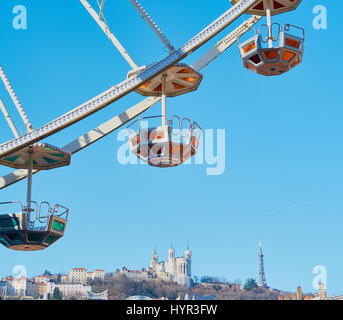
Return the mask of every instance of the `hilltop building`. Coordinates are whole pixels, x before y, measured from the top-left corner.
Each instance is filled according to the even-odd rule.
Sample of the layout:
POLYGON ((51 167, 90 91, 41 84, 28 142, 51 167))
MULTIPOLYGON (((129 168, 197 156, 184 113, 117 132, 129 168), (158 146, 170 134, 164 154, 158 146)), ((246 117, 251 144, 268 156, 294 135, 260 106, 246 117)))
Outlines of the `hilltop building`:
POLYGON ((8 277, 0 280, 0 299, 16 299, 26 300, 36 298, 46 300, 52 298, 55 288, 58 288, 64 298, 73 297, 81 299, 102 300, 108 300, 107 292, 99 293, 93 293, 91 286, 87 286, 87 279, 97 280, 96 279, 103 281, 104 279, 104 270, 100 269, 90 272, 83 268, 74 268, 66 275, 60 275, 60 281, 58 275, 42 275, 36 276, 31 279, 24 277, 25 276, 16 278, 12 277, 8 277))
POLYGON ((38 275, 40 276, 36 276, 33 278, 34 282, 39 283, 43 283, 47 284, 50 280, 56 281, 57 277, 58 276, 50 275, 38 275))
POLYGON ((6 295, 13 296, 26 296, 27 285, 26 278, 25 276, 24 276, 16 278, 10 277, 5 278, 0 281, 0 287, 2 287, 2 292, 6 292, 6 295))
POLYGON ((1 297, 5 299, 25 299, 37 297, 41 297, 43 299, 48 299, 48 296, 52 297, 55 288, 59 289, 63 297, 69 297, 74 296, 80 298, 87 299, 92 293, 91 287, 83 284, 70 283, 60 284, 56 284, 53 279, 47 281, 43 281, 44 277, 39 276, 32 279, 24 277, 16 278, 8 277, 4 279, 0 280, 0 289, 1 297), (41 280, 39 282, 35 279, 41 280))
POLYGON ((152 274, 153 278, 155 278, 170 281, 174 281, 181 285, 190 287, 192 283, 191 276, 191 252, 189 248, 186 249, 183 257, 175 257, 175 250, 172 245, 168 252, 168 260, 159 262, 159 258, 155 248, 151 259, 150 266, 147 270, 152 274))
POLYGON ((125 267, 124 266, 121 270, 117 269, 114 274, 114 277, 125 276, 130 279, 134 281, 140 281, 152 279, 152 274, 145 269, 139 270, 129 270, 125 267))
POLYGON ((68 273, 67 282, 73 283, 77 283, 86 284, 87 282, 87 270, 84 268, 74 268, 68 273))
POLYGON ((78 298, 84 299, 88 298, 92 291, 92 290, 91 286, 88 286, 84 284, 78 283, 72 283, 58 284, 52 283, 51 291, 48 293, 53 294, 55 288, 58 288, 61 293, 63 297, 70 297, 74 296, 78 298))
POLYGON ((114 274, 114 277, 125 276, 130 279, 135 281, 150 280, 157 280, 172 281, 176 282, 181 285, 185 286, 190 287, 192 283, 191 266, 191 252, 189 248, 186 249, 183 257, 175 257, 175 250, 172 246, 168 251, 168 261, 159 261, 159 257, 155 249, 153 252, 152 257, 150 263, 150 267, 139 270, 128 270, 125 266, 121 270, 117 269, 114 274))
POLYGON ((67 277, 63 276, 61 278, 61 282, 66 283, 73 283, 86 284, 89 279, 92 280, 97 280, 104 281, 105 275, 105 274, 104 270, 100 269, 96 269, 96 270, 92 272, 88 272, 87 269, 83 268, 74 268, 68 273, 67 277))

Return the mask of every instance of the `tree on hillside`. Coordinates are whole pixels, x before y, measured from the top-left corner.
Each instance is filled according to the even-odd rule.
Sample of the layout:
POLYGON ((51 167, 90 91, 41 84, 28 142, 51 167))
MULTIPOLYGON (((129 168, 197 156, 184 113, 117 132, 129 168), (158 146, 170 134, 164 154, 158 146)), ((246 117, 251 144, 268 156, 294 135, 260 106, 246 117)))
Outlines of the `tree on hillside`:
POLYGON ((216 283, 216 279, 215 277, 207 276, 203 276, 202 278, 201 276, 200 282, 203 283, 216 283))
POLYGON ((201 276, 200 282, 203 283, 210 283, 225 284, 229 284, 229 280, 228 282, 225 278, 219 277, 203 276, 202 278, 201 276))
POLYGON ((46 271, 42 274, 46 276, 50 276, 53 274, 48 270, 44 270, 46 271))
POLYGON ((259 288, 258 287, 256 280, 252 278, 248 278, 245 283, 244 285, 244 289, 247 290, 251 290, 255 288, 259 288))
POLYGON ((56 286, 53 293, 53 300, 62 300, 62 295, 60 291, 56 286))
POLYGON ((283 293, 273 291, 272 292, 262 288, 247 290, 240 290, 232 289, 229 285, 225 286, 213 283, 205 286, 201 283, 197 283, 191 288, 183 286, 171 281, 153 280, 135 281, 126 277, 118 276, 114 278, 109 278, 103 282, 98 282, 94 284, 93 291, 98 293, 107 290, 109 299, 112 300, 123 300, 130 296, 139 295, 146 295, 152 298, 158 298, 165 297, 171 300, 175 300, 180 293, 183 298, 187 293, 191 298, 196 294, 200 296, 209 296, 214 294, 216 300, 278 300, 278 296, 283 293))
POLYGON ((61 283, 62 275, 60 272, 57 276, 56 281, 56 283, 61 283))

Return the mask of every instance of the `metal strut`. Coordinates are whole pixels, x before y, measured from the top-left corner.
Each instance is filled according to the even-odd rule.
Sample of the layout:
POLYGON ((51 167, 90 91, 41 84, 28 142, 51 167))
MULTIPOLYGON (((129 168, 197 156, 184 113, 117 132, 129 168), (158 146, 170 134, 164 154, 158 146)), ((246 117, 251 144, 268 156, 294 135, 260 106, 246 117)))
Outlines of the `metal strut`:
POLYGON ((147 12, 139 2, 140 1, 134 0, 129 0, 132 4, 137 10, 140 14, 141 16, 149 25, 159 38, 164 44, 168 49, 170 54, 172 54, 175 50, 175 48, 162 31, 147 12))
POLYGON ((14 90, 7 77, 2 67, 0 65, 0 76, 6 88, 20 115, 28 131, 29 132, 35 131, 26 113, 14 91, 14 90))
POLYGON ((2 111, 6 120, 7 121, 9 126, 13 133, 16 138, 19 138, 19 134, 8 112, 4 105, 2 100, 0 98, 0 108, 2 111))
POLYGON ((101 5, 100 8, 100 12, 98 15, 96 12, 88 2, 88 1, 84 0, 80 0, 80 1, 95 21, 101 28, 107 36, 112 42, 123 57, 133 69, 137 69, 138 67, 125 49, 111 31, 107 23, 103 13, 104 1, 105 0, 103 0, 101 5), (102 16, 104 18, 105 22, 102 20, 102 16))
POLYGON ((101 20, 103 12, 103 11, 105 0, 102 0, 102 2, 100 6, 98 0, 97 1, 100 8, 99 19, 101 20))
POLYGON ((239 37, 249 30, 258 22, 263 18, 260 16, 252 16, 244 22, 234 30, 228 35, 221 40, 212 48, 195 62, 190 66, 198 71, 200 71, 214 60, 235 43, 239 37))

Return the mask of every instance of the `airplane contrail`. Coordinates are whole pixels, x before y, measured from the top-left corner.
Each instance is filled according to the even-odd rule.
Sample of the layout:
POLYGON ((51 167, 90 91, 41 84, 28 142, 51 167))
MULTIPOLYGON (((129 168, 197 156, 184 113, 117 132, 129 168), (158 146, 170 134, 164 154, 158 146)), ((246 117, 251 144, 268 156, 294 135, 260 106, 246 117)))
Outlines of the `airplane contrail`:
POLYGON ((277 209, 270 212, 264 213, 264 215, 270 215, 280 212, 295 208, 303 206, 314 203, 309 201, 308 202, 300 203, 295 204, 290 206, 277 209))

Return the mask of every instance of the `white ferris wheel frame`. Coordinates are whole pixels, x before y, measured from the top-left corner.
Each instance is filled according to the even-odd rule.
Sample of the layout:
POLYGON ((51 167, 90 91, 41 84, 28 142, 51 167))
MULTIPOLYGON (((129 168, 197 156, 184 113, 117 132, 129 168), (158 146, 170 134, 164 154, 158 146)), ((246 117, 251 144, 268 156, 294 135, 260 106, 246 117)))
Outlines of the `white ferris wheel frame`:
MULTIPOLYGON (((80 121, 133 91, 142 84, 161 73, 170 66, 180 61, 198 49, 238 18, 260 0, 241 0, 191 40, 178 50, 173 52, 166 58, 143 71, 136 76, 122 82, 96 97, 36 130, 33 130, 31 123, 27 133, 23 136, 18 137, 10 124, 9 116, 6 118, 16 138, 0 145, 0 157, 3 157, 10 153, 23 148, 52 135, 80 121)), ((74 154, 96 142, 127 123, 146 111, 162 99, 159 97, 149 97, 94 129, 68 144, 63 148, 74 154)), ((237 39, 259 21, 263 17, 257 16, 252 16, 219 42, 192 65, 193 68, 199 71, 205 67, 235 43, 237 39)), ((106 22, 102 21, 103 16, 104 0, 102 1, 98 15, 86 0, 80 0, 81 2, 117 48, 122 50, 124 58, 129 62, 127 58, 129 56, 126 51, 111 32, 106 22)), ((28 176, 28 170, 17 170, 0 178, 0 189, 3 189, 11 185, 24 179, 28 176)), ((135 69, 137 66, 132 59, 130 66, 135 69)), ((39 172, 39 170, 34 170, 33 174, 39 172)), ((129 0, 132 2, 138 3, 138 1, 129 0)), ((3 105, 2 111, 6 110, 3 105)))

